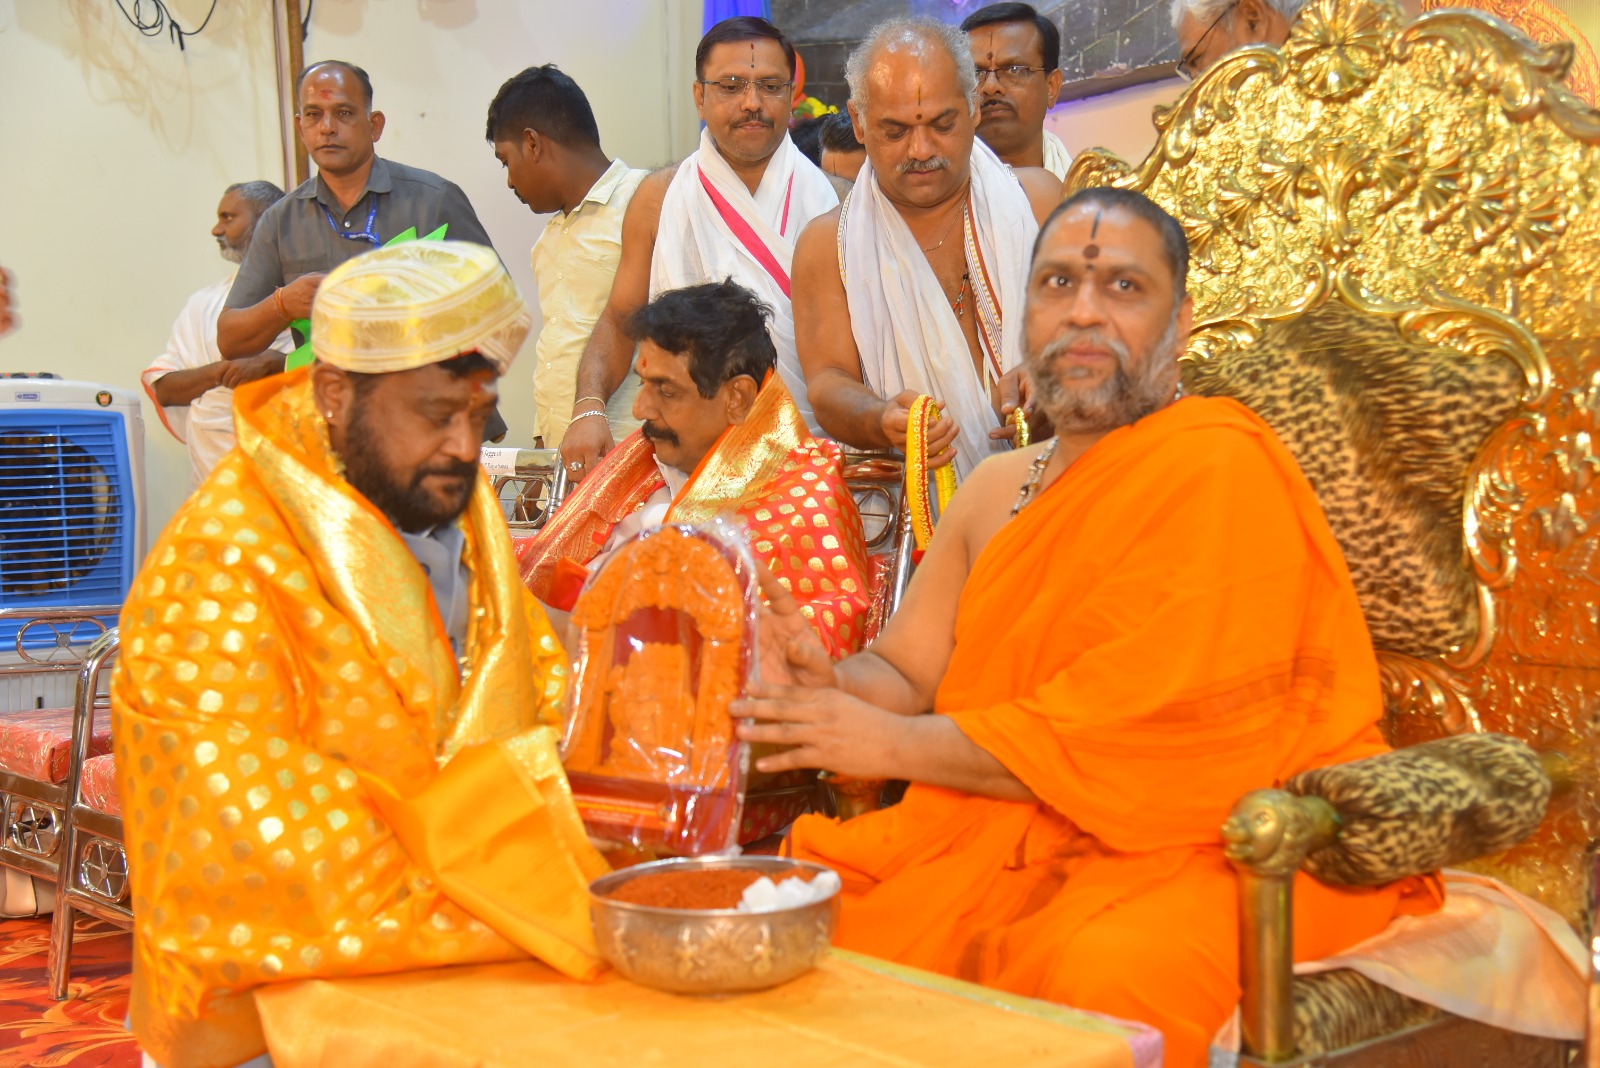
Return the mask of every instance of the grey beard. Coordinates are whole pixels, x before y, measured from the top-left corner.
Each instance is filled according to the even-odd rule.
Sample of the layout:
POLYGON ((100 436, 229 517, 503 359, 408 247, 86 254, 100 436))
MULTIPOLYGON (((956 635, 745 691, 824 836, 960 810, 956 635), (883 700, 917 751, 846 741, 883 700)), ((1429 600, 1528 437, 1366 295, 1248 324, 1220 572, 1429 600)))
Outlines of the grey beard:
POLYGON ((241 264, 246 250, 243 248, 236 248, 230 245, 222 244, 219 243, 219 250, 222 257, 226 261, 236 265, 241 264))
POLYGON ((1066 351, 1077 338, 1069 335, 1053 340, 1027 362, 1039 407, 1049 416, 1057 433, 1103 433, 1137 421, 1173 400, 1180 380, 1176 361, 1161 358, 1156 354, 1172 352, 1176 343, 1177 317, 1175 312, 1164 333, 1146 354, 1136 378, 1129 374, 1130 353, 1125 346, 1108 337, 1097 339, 1118 358, 1115 372, 1091 391, 1072 390, 1067 383, 1071 380, 1054 367, 1054 358, 1066 351))

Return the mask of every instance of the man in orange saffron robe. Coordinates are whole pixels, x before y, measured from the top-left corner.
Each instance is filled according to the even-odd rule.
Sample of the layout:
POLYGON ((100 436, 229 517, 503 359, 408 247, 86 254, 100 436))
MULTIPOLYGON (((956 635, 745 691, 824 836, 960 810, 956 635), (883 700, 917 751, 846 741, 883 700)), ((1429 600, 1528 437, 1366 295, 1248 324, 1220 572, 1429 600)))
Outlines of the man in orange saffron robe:
POLYGON ((497 399, 496 383, 528 333, 531 316, 492 250, 464 243, 421 241, 366 253, 335 269, 320 286, 310 329, 318 364, 241 388, 236 399, 237 444, 171 521, 133 585, 121 616, 122 653, 112 684, 113 729, 135 912, 132 1026, 150 1059, 167 1068, 224 1068, 262 1055, 265 1045, 252 991, 263 984, 535 957, 576 978, 597 973, 585 885, 606 867, 586 840, 556 754, 565 689, 565 657, 543 614, 520 583, 503 518, 477 461, 483 426, 497 399))
MULTIPOLYGON (((536 536, 519 548, 524 578, 541 603, 569 610, 583 581, 622 542, 652 524, 703 523, 717 516, 736 516, 749 530, 752 552, 792 593, 831 656, 844 656, 863 644, 871 591, 861 520, 842 475, 842 452, 833 441, 814 438, 775 368, 777 354, 764 325, 771 312, 748 290, 729 281, 664 292, 634 315, 629 330, 640 346, 636 369, 642 385, 633 412, 643 426, 604 458, 536 536)), ((576 419, 604 416, 598 402, 576 419)))
MULTIPOLYGON (((1100 188, 1064 202, 1041 231, 1028 282, 1026 354, 1038 401, 1058 431, 1055 440, 986 461, 954 496, 900 609, 870 651, 832 667, 777 594, 766 625, 787 640, 792 687, 772 685, 731 711, 760 721, 738 730, 749 741, 796 746, 758 763, 765 771, 814 766, 864 778, 906 778, 913 783, 900 805, 844 823, 806 816, 792 830, 793 853, 834 866, 846 885, 839 945, 1004 989, 1149 1023, 1164 1032, 1169 1067, 1198 1068, 1239 998, 1236 880, 1223 856, 1219 828, 1238 796, 1310 768, 1380 753, 1380 690, 1375 658, 1347 570, 1312 492, 1291 457, 1259 418, 1228 399, 1176 398, 1180 347, 1190 328, 1186 243, 1178 224, 1140 194, 1100 188)), ((1399 912, 1437 908, 1437 884, 1424 879, 1372 890, 1335 890, 1303 878, 1296 889, 1297 956, 1321 958, 1378 932, 1399 912)))

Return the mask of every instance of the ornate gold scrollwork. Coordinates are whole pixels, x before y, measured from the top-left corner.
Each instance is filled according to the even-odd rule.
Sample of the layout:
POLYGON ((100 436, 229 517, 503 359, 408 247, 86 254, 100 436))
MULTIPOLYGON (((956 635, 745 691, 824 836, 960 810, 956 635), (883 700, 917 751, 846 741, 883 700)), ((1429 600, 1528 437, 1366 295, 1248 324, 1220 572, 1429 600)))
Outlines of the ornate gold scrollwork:
POLYGON ((1386 38, 1393 34, 1399 23, 1398 10, 1386 5, 1365 4, 1361 5, 1312 5, 1294 24, 1283 49, 1298 82, 1308 94, 1319 99, 1342 100, 1362 90, 1374 79, 1386 62, 1386 38))
POLYGON ((1385 693, 1385 707, 1389 722, 1388 734, 1399 744, 1410 744, 1448 735, 1483 731, 1483 724, 1468 687, 1455 669, 1445 665, 1423 661, 1397 653, 1382 651, 1378 654, 1380 677, 1385 693))

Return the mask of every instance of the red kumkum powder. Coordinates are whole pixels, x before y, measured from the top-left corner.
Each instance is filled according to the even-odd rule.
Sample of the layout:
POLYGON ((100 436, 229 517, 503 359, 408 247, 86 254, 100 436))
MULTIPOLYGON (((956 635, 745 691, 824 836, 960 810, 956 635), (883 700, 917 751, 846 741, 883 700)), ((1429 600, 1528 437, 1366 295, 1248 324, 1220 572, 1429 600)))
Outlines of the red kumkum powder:
MULTIPOLYGON (((709 869, 711 870, 653 872, 627 881, 605 895, 612 900, 654 907, 688 910, 734 909, 739 903, 745 890, 765 873, 747 869, 709 869)), ((808 870, 798 870, 785 877, 810 881, 813 873, 808 870)))

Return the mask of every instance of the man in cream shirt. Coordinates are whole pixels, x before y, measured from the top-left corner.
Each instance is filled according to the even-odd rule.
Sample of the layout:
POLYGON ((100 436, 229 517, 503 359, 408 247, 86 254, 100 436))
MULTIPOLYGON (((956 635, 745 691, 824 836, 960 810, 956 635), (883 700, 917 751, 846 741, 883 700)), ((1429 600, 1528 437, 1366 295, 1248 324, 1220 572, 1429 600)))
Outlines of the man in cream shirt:
POLYGON ((507 187, 536 214, 553 213, 531 254, 543 321, 535 350, 535 432, 545 447, 558 448, 570 422, 584 418, 607 418, 614 438, 619 440, 639 425, 630 415, 637 383, 627 383, 610 398, 576 398, 576 377, 580 357, 609 296, 620 255, 623 216, 646 171, 606 158, 591 107, 580 87, 553 64, 528 68, 505 83, 490 104, 486 136, 507 173, 507 187))

